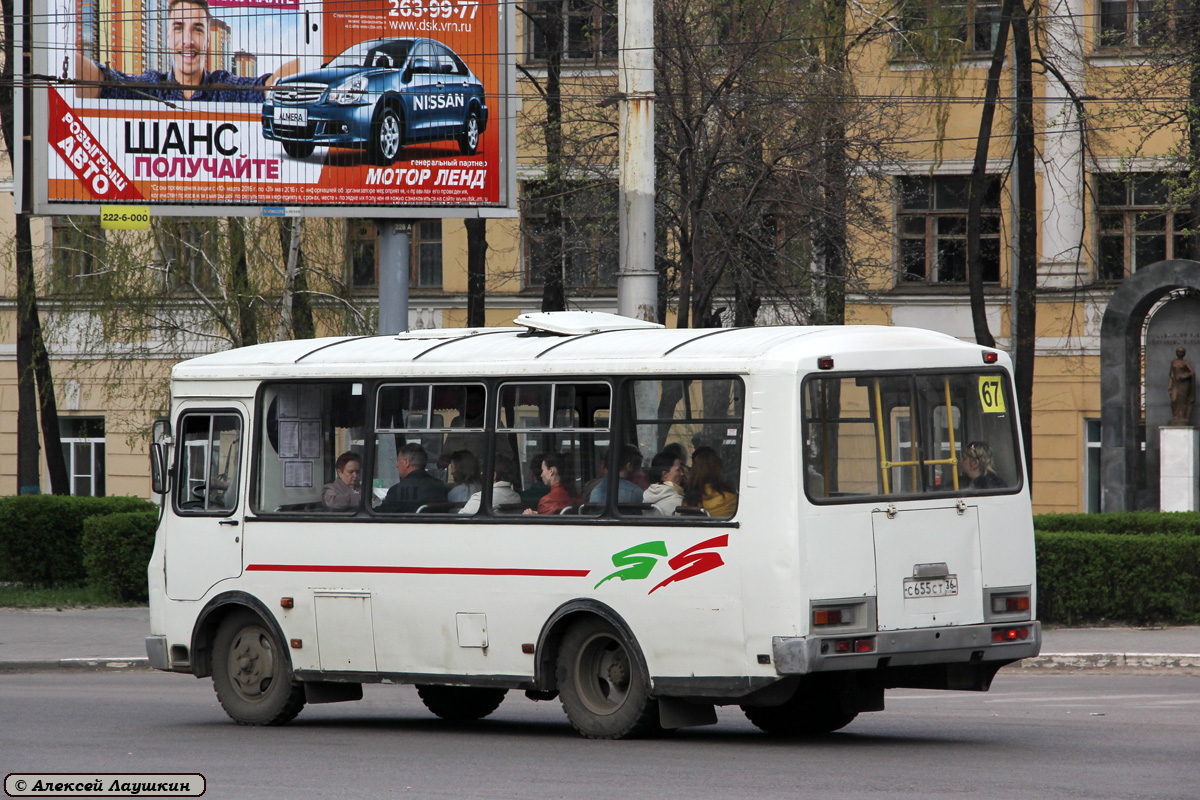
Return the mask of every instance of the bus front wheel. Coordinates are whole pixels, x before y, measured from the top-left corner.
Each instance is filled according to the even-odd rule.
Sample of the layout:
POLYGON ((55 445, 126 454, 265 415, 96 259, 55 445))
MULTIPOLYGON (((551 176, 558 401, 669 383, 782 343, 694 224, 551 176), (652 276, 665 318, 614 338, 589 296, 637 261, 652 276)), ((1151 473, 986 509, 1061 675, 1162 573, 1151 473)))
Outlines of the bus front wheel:
POLYGON ((838 691, 819 691, 800 687, 790 700, 781 705, 768 707, 742 706, 743 711, 750 722, 766 733, 783 736, 820 736, 843 728, 857 717, 857 711, 844 711, 838 691))
POLYGON ((443 719, 456 722, 466 722, 485 718, 497 709, 507 695, 507 690, 490 688, 425 685, 417 685, 418 694, 424 705, 434 714, 443 719))
POLYGON ((556 676, 562 705, 569 720, 579 733, 588 738, 599 739, 616 739, 638 737, 658 732, 658 703, 648 695, 648 688, 632 655, 630 646, 613 627, 599 619, 590 619, 572 626, 563 637, 557 663, 556 676))
POLYGON ((214 640, 213 661, 213 685, 220 704, 232 719, 242 725, 281 725, 295 718, 305 704, 306 697, 303 685, 293 680, 289 661, 281 644, 267 625, 253 611, 234 611, 220 623, 214 640))

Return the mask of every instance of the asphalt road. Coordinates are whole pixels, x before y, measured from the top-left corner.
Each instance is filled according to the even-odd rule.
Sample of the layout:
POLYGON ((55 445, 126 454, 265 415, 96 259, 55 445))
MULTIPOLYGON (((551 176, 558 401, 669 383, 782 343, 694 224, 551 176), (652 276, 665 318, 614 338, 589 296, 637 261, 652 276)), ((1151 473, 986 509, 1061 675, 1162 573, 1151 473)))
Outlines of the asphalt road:
POLYGON ((816 741, 780 741, 758 733, 735 708, 719 710, 719 725, 685 730, 659 741, 593 742, 575 737, 557 702, 534 703, 513 693, 490 720, 466 726, 450 726, 427 713, 410 687, 368 686, 363 702, 307 707, 293 724, 277 729, 244 728, 230 722, 215 701, 210 681, 152 672, 20 672, 0 675, 0 775, 15 772, 199 772, 207 778, 206 798, 601 798, 951 798, 1124 798, 1180 800, 1200 796, 1200 678, 1184 675, 1002 672, 989 694, 897 690, 888 693, 888 711, 864 715, 838 734, 816 741))

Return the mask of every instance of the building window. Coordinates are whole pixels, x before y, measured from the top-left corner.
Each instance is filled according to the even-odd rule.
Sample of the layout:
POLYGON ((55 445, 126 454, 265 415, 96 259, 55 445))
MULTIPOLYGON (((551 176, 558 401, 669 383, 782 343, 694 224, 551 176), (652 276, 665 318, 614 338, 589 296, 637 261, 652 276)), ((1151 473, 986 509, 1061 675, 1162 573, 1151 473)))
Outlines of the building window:
POLYGON ((346 239, 347 281, 352 288, 359 289, 373 288, 377 286, 376 244, 377 232, 375 224, 369 221, 347 220, 346 239))
MULTIPOLYGON (((966 239, 969 178, 965 176, 944 177, 901 177, 898 182, 898 225, 901 280, 906 283, 961 283, 966 281, 967 243, 966 239)), ((987 177, 981 221, 981 259, 984 283, 998 283, 1000 278, 1000 178, 987 177)))
POLYGON ((953 0, 949 3, 938 0, 908 0, 900 4, 897 21, 899 30, 896 36, 898 54, 907 55, 941 49, 943 43, 962 46, 965 53, 990 53, 994 48, 999 29, 1000 0, 953 0))
MULTIPOLYGON (((346 241, 345 246, 347 281, 353 289, 375 289, 378 285, 378 234, 376 225, 371 221, 349 220, 346 226, 346 241)), ((442 220, 436 219, 417 222, 412 227, 410 265, 411 272, 410 286, 437 288, 442 287, 442 220)))
POLYGON ((85 290, 105 274, 104 260, 106 245, 105 233, 100 227, 99 218, 94 216, 79 216, 63 217, 52 217, 51 227, 52 277, 53 288, 60 291, 85 290))
POLYGON ((105 496, 105 435, 103 418, 59 417, 59 427, 64 459, 70 483, 70 491, 73 496, 105 496))
POLYGON ((617 204, 619 191, 615 185, 567 184, 559 183, 557 190, 542 182, 524 183, 524 201, 521 206, 526 282, 528 286, 542 286, 548 269, 561 270, 565 286, 575 288, 615 288, 619 269, 617 204))
POLYGON ((165 217, 154 221, 154 229, 158 247, 164 261, 169 287, 173 290, 203 292, 215 289, 222 283, 218 276, 221 264, 219 220, 165 217))
POLYGON ((1183 210, 1178 211, 1170 209, 1171 177, 1157 173, 1135 173, 1121 176, 1097 176, 1096 183, 1098 218, 1098 278, 1102 280, 1119 280, 1145 266, 1167 259, 1190 256, 1192 222, 1190 212, 1183 210))
POLYGON ((1101 423, 1099 419, 1084 419, 1085 433, 1085 460, 1084 464, 1085 508, 1086 513, 1099 513, 1101 509, 1101 423))
POLYGON ((413 285, 419 287, 442 287, 442 220, 424 220, 413 226, 413 285))
POLYGON ((617 52, 617 13, 615 0, 536 0, 528 5, 527 24, 531 30, 529 58, 543 62, 548 58, 551 45, 548 26, 561 26, 562 61, 597 61, 616 58, 617 52))
POLYGON ((1181 22, 1194 12, 1190 7, 1193 0, 1098 0, 1098 46, 1102 48, 1144 47, 1173 43, 1181 22))

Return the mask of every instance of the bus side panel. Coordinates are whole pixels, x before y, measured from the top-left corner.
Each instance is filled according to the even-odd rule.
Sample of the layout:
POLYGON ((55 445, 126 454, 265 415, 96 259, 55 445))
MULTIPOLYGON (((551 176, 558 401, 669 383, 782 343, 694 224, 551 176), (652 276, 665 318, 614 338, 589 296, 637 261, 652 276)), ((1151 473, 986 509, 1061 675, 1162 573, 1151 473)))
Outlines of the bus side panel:
POLYGON ((260 589, 268 585, 280 596, 294 596, 296 604, 315 607, 315 631, 291 631, 287 613, 280 617, 288 636, 312 636, 317 647, 293 654, 296 668, 365 671, 361 665, 325 657, 327 653, 360 653, 363 638, 373 639, 375 667, 384 673, 533 676, 534 658, 521 647, 537 641, 543 624, 561 603, 591 597, 612 607, 630 626, 643 649, 652 675, 736 675, 744 672, 738 650, 729 646, 742 641, 738 574, 728 542, 729 529, 608 526, 603 529, 549 524, 480 525, 420 523, 345 523, 259 522, 249 525, 246 537, 246 573, 260 589), (370 624, 346 610, 333 616, 341 625, 323 624, 322 613, 334 600, 365 609, 369 597, 370 624), (670 567, 670 559, 688 551, 679 569, 670 567), (337 537, 332 552, 327 537, 337 537), (681 630, 697 632, 682 638, 681 630))

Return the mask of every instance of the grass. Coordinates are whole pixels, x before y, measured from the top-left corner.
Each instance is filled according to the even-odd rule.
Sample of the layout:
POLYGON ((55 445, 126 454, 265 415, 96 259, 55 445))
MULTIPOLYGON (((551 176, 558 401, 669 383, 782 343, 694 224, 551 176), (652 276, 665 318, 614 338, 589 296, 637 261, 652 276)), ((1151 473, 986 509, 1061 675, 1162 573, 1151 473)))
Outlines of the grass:
POLYGON ((12 583, 0 583, 0 608, 19 608, 23 609, 46 608, 78 608, 109 607, 121 605, 105 599, 96 591, 86 586, 42 588, 12 583))

